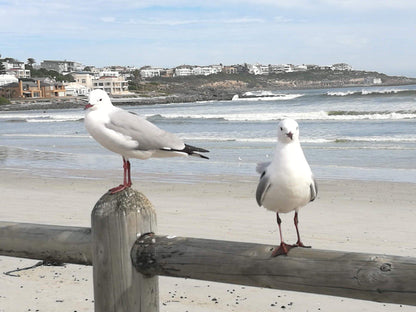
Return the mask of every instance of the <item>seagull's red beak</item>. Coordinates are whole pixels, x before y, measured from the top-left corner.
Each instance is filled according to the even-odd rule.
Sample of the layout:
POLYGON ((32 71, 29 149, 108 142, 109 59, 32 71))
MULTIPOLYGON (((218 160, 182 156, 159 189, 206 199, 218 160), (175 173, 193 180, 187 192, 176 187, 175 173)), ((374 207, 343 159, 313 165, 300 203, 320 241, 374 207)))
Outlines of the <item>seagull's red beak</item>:
POLYGON ((89 103, 85 105, 84 110, 86 110, 94 106, 89 103))
POLYGON ((292 141, 293 139, 293 134, 294 133, 290 132, 286 134, 292 141))

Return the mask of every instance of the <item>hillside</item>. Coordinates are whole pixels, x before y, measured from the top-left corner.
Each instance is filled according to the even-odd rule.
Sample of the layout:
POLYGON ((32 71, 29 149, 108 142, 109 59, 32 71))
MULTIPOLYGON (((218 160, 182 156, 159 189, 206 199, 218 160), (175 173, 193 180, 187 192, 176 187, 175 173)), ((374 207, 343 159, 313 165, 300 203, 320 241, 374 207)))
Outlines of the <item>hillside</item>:
POLYGON ((277 90, 300 89, 345 87, 356 86, 366 86, 373 85, 374 78, 382 82, 376 85, 395 85, 412 84, 416 83, 416 78, 412 78, 393 76, 389 76, 381 73, 362 71, 344 71, 322 70, 317 69, 300 72, 294 72, 265 75, 254 75, 246 73, 234 74, 221 74, 206 76, 196 76, 165 78, 154 78, 144 81, 131 82, 131 86, 138 95, 151 97, 156 96, 168 96, 177 95, 191 97, 195 97, 200 100, 230 100, 234 94, 247 91, 260 90, 277 90))
MULTIPOLYGON (((134 94, 119 96, 113 94, 113 101, 115 105, 161 104, 165 103, 222 100, 231 100, 233 96, 247 91, 262 90, 279 90, 325 88, 370 86, 374 85, 378 86, 397 85, 416 84, 416 78, 411 78, 399 76, 389 76, 381 73, 364 71, 343 71, 321 70, 307 70, 309 71, 262 75, 254 75, 246 73, 234 74, 220 74, 205 76, 196 76, 165 78, 160 77, 146 80, 130 81, 129 89, 134 94), (374 79, 379 79, 378 84, 373 84, 374 79)), ((82 107, 86 101, 81 97, 61 97, 54 99, 25 99, 11 100, 12 104, 6 104, 0 105, 0 110, 20 110, 82 107)))

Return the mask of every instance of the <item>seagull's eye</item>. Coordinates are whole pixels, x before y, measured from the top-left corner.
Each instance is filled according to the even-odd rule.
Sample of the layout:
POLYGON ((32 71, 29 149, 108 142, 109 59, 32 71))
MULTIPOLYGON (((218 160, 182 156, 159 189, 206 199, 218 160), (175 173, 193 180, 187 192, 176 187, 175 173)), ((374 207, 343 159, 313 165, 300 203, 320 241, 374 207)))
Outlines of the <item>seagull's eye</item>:
POLYGON ((280 130, 283 131, 283 127, 280 127, 280 130))
POLYGON ((102 98, 100 98, 99 101, 102 101, 102 98))

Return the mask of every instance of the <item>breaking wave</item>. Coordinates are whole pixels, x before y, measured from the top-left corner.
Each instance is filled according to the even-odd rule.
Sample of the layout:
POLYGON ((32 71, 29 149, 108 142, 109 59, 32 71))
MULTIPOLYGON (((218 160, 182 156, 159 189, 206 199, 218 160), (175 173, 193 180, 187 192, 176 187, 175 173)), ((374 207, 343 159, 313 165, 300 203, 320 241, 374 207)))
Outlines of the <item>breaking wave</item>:
POLYGON ((284 112, 280 113, 276 112, 268 113, 230 113, 218 114, 214 113, 200 114, 185 113, 181 114, 162 114, 152 115, 145 117, 151 122, 167 120, 178 122, 194 122, 200 120, 211 120, 236 122, 241 121, 257 121, 261 122, 276 121, 286 118, 292 118, 298 120, 363 120, 367 119, 378 120, 391 120, 412 119, 416 119, 416 111, 406 111, 402 110, 398 111, 350 111, 336 110, 334 111, 294 112, 284 112))
POLYGON ((340 97, 361 96, 384 96, 389 95, 387 96, 396 95, 416 95, 416 90, 408 89, 375 89, 377 90, 369 89, 364 89, 360 90, 356 90, 334 91, 329 91, 325 94, 328 96, 340 97))

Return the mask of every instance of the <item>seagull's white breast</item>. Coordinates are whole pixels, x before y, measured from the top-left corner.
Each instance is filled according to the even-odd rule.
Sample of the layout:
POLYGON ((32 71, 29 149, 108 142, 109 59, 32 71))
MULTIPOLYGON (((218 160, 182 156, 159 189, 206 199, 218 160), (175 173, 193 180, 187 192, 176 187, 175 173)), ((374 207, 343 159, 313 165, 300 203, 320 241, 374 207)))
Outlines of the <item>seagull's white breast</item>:
POLYGON ((310 186, 313 181, 310 167, 305 158, 302 150, 299 144, 294 143, 290 144, 278 145, 273 160, 267 169, 266 173, 270 182, 270 186, 265 195, 262 204, 266 209, 278 212, 284 213, 299 209, 304 206, 310 201, 311 195, 310 186))

